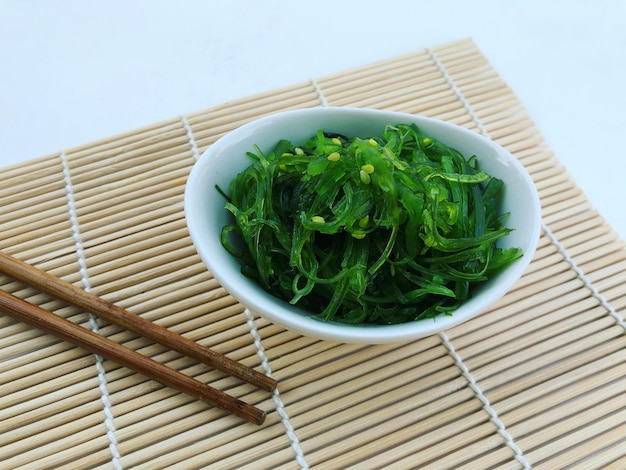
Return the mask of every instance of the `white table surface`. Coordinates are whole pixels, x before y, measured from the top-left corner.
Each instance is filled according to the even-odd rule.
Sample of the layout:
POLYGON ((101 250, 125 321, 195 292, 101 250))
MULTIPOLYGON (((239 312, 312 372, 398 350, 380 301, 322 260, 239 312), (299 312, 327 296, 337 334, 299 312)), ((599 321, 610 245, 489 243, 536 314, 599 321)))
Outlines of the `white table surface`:
POLYGON ((626 0, 536 0, 514 1, 488 0, 412 0, 360 1, 234 0, 110 0, 102 3, 90 0, 0 0, 0 167, 38 157, 228 101, 463 38, 472 37, 486 57, 517 94, 549 144, 580 187, 622 238, 626 238, 626 146, 621 142, 626 135, 626 0))

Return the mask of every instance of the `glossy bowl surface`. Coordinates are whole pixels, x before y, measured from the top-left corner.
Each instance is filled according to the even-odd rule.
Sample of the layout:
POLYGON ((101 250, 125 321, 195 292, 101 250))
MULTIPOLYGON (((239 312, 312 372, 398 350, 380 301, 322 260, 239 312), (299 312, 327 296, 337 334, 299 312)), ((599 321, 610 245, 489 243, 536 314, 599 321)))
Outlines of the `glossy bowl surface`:
POLYGON ((324 107, 283 112, 265 117, 241 126, 222 137, 203 153, 193 167, 186 184, 184 204, 188 228, 196 250, 209 270, 225 289, 246 307, 269 320, 286 328, 311 337, 342 342, 375 344, 406 341, 431 335, 461 323, 481 313, 506 293, 521 276, 535 252, 540 232, 540 203, 536 189, 527 171, 510 153, 497 144, 470 130, 442 121, 409 114, 365 109, 324 107), (466 157, 476 155, 481 169, 505 182, 505 190, 501 203, 501 212, 511 212, 506 225, 515 230, 502 240, 501 246, 516 246, 523 250, 524 256, 496 276, 474 290, 473 296, 449 316, 395 325, 374 326, 368 325, 349 325, 312 319, 309 314, 269 294, 253 281, 241 274, 239 263, 220 245, 221 228, 229 223, 229 215, 224 208, 224 199, 215 188, 216 184, 226 191, 234 177, 252 163, 246 153, 258 145, 262 151, 270 151, 279 139, 287 139, 296 145, 301 144, 320 129, 353 137, 367 138, 381 134, 386 124, 416 123, 423 132, 458 150, 466 157))

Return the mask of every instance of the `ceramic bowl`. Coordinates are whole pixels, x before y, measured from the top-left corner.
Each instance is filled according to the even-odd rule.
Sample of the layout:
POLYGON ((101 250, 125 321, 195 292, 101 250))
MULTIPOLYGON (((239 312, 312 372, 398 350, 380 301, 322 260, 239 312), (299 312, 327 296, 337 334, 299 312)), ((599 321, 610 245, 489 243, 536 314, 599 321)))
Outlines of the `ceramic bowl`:
POLYGON ((435 334, 466 321, 484 311, 507 292, 520 277, 532 258, 538 242, 540 227, 540 203, 536 189, 530 176, 518 160, 500 146, 471 130, 435 119, 402 113, 365 109, 324 107, 283 112, 267 116, 239 127, 218 140, 195 163, 186 184, 184 204, 188 229, 198 254, 216 279, 227 291, 246 307, 272 322, 310 337, 341 342, 374 344, 407 341, 435 334), (229 214, 224 208, 224 199, 216 189, 216 184, 226 191, 234 177, 252 163, 246 153, 256 146, 268 153, 280 139, 287 139, 296 145, 301 144, 321 129, 351 137, 367 138, 381 134, 386 124, 415 123, 425 133, 460 151, 466 157, 476 154, 481 169, 505 182, 505 189, 501 202, 501 212, 511 212, 506 225, 515 230, 501 240, 500 247, 514 246, 523 249, 524 256, 474 290, 472 298, 463 303, 452 315, 393 325, 350 325, 313 319, 310 314, 269 294, 253 281, 241 273, 239 263, 221 246, 220 237, 222 227, 230 222, 229 214))

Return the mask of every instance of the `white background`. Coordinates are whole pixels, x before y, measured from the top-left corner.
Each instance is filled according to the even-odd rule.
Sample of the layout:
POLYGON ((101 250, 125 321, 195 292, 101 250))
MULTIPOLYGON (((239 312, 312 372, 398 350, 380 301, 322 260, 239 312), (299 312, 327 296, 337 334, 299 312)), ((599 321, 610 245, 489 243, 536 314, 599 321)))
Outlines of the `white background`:
POLYGON ((470 36, 519 97, 552 149, 594 205, 626 239, 626 36, 626 0, 411 0, 359 1, 233 0, 110 0, 103 3, 89 0, 0 0, 0 167, 44 155, 255 93, 270 90, 470 36))

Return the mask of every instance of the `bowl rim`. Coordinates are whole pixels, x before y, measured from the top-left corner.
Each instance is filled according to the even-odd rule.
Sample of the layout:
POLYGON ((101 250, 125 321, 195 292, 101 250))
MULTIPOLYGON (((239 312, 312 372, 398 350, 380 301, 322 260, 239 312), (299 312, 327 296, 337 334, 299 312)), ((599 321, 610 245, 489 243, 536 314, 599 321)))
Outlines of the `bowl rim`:
POLYGON ((328 106, 275 112, 244 124, 222 136, 206 149, 194 164, 187 180, 184 196, 184 211, 188 229, 194 246, 205 265, 217 281, 238 301, 245 307, 272 322, 311 337, 348 343, 363 343, 374 344, 406 341, 432 335, 457 325, 481 313, 506 293, 521 276, 530 263, 538 243, 541 226, 541 206, 538 192, 527 170, 509 151, 477 132, 440 119, 400 112, 348 107, 332 107, 328 106), (259 285, 255 292, 247 289, 242 292, 236 279, 244 277, 240 272, 237 276, 228 276, 218 269, 202 240, 203 236, 199 231, 196 219, 199 215, 194 199, 205 174, 212 162, 212 156, 238 141, 240 135, 246 135, 272 121, 295 118, 306 115, 321 118, 334 114, 349 117, 363 118, 372 117, 389 119, 389 123, 400 122, 430 123, 443 129, 464 135, 492 148, 511 165, 516 169, 527 187, 534 223, 528 230, 528 244, 524 248, 524 255, 503 271, 497 282, 489 288, 490 294, 483 301, 471 303, 472 309, 460 307, 450 315, 393 325, 352 325, 309 318, 311 314, 263 291, 259 285))

